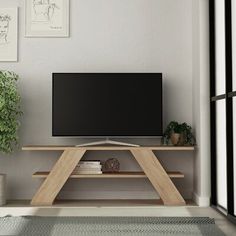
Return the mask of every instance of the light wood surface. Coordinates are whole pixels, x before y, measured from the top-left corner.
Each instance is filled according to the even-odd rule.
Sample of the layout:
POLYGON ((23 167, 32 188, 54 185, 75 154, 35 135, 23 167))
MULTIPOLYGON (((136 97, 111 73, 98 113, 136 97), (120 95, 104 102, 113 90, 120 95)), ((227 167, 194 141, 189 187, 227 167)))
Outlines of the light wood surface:
POLYGON ((32 205, 52 205, 56 197, 61 189, 64 185, 67 180, 84 154, 86 150, 67 150, 65 151, 64 151, 60 158, 56 163, 47 177, 33 198, 31 202, 32 205))
POLYGON ((131 150, 131 152, 140 166, 143 170, 152 184, 153 186, 159 194, 165 205, 185 205, 185 202, 183 198, 175 186, 162 166, 157 158, 151 150, 131 150))
MULTIPOLYGON (((121 172, 117 173, 112 173, 94 174, 71 174, 69 178, 79 178, 77 179, 84 178, 110 178, 108 179, 115 178, 147 178, 147 177, 144 172, 121 172)), ((184 178, 184 174, 180 172, 176 171, 171 171, 167 173, 170 178, 184 178)), ((33 178, 46 178, 49 174, 49 172, 37 172, 32 175, 33 178)))
POLYGON ((65 146, 46 146, 34 145, 32 146, 26 146, 22 147, 22 150, 27 151, 55 151, 74 150, 85 150, 90 151, 88 150, 94 151, 92 150, 97 151, 101 150, 102 151, 109 151, 111 150, 115 151, 124 150, 130 151, 131 150, 146 150, 167 151, 193 151, 195 147, 193 146, 169 146, 165 145, 155 146, 150 146, 134 147, 114 146, 101 146, 85 147, 65 146))
POLYGON ((193 151, 195 146, 146 146, 141 147, 107 146, 80 147, 70 146, 49 146, 35 145, 33 146, 26 146, 22 148, 22 150, 33 151, 63 151, 63 153, 50 172, 37 172, 32 176, 35 178, 46 178, 36 193, 31 202, 32 205, 52 205, 56 197, 61 189, 69 178, 136 178, 148 178, 160 196, 165 205, 184 205, 185 201, 184 200, 170 178, 184 178, 183 174, 179 172, 166 172, 152 151, 193 151), (129 172, 113 174, 109 173, 98 175, 79 175, 73 174, 73 171, 83 156, 86 151, 124 151, 122 150, 130 151, 144 172, 129 172))
MULTIPOLYGON (((1 210, 4 208, 8 210, 8 211, 5 215, 9 214, 10 208, 20 209, 19 215, 22 215, 23 208, 27 209, 39 209, 39 211, 43 209, 50 209, 57 208, 55 209, 61 208, 71 209, 75 209, 78 214, 82 214, 81 210, 84 209, 84 213, 90 214, 90 211, 93 207, 95 211, 94 214, 97 215, 99 210, 104 207, 107 209, 114 209, 113 215, 118 213, 117 209, 121 206, 121 215, 124 210, 124 207, 127 208, 127 213, 131 210, 128 208, 133 208, 137 210, 143 207, 151 214, 155 208, 163 208, 169 211, 174 207, 166 208, 161 199, 73 199, 75 200, 67 199, 56 199, 53 205, 43 207, 43 208, 31 205, 29 200, 7 200, 7 204, 0 208, 1 210), (149 207, 151 207, 151 212, 149 207)), ((186 207, 197 207, 196 203, 190 199, 186 201, 186 206, 183 206, 183 209, 186 207)), ((0 217, 2 215, 4 216, 3 212, 0 210, 0 217)), ((32 211, 32 215, 39 212, 32 211)), ((182 207, 177 207, 173 209, 181 209, 182 207)), ((56 216, 58 216, 58 211, 56 211, 56 216)), ((84 216, 87 214, 83 215, 84 216)), ((70 216, 72 215, 67 215, 70 216)))

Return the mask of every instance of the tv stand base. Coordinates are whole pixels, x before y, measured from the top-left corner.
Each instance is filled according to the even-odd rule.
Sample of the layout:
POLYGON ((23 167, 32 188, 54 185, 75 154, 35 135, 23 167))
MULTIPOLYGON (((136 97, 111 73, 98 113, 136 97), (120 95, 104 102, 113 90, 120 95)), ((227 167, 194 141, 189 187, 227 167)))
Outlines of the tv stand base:
MULTIPOLYGON (((80 178, 84 177, 89 178, 140 178, 140 175, 134 172, 130 172, 125 174, 119 173, 107 174, 105 173, 97 175, 74 175, 73 172, 76 167, 87 151, 129 151, 137 162, 143 171, 142 179, 145 175, 149 180, 165 205, 186 205, 185 201, 171 179, 171 178, 162 165, 158 158, 154 153, 154 151, 194 151, 194 146, 156 146, 152 147, 148 146, 136 147, 128 147, 106 146, 89 147, 55 146, 27 146, 22 148, 23 150, 34 151, 63 151, 63 152, 49 173, 46 174, 42 172, 38 174, 38 178, 47 177, 37 191, 32 200, 30 205, 41 206, 51 206, 62 188, 69 178, 80 178)), ((178 174, 175 177, 179 178, 182 173, 178 174)))
POLYGON ((136 147, 140 147, 140 145, 128 143, 115 141, 113 140, 105 139, 107 140, 105 140, 94 142, 87 143, 76 145, 76 147, 85 147, 92 146, 107 145, 122 146, 136 147))

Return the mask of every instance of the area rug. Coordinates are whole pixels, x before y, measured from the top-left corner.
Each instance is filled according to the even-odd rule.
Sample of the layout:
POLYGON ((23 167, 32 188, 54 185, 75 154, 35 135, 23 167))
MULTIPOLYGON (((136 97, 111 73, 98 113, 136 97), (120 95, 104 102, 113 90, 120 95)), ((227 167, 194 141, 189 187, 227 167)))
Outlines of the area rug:
POLYGON ((206 217, 40 217, 36 216, 14 217, 6 217, 0 218, 0 235, 35 236, 35 235, 50 236, 94 236, 116 236, 114 235, 129 236, 139 235, 146 236, 175 236, 173 235, 182 236, 223 236, 224 234, 217 227, 213 219, 206 217))

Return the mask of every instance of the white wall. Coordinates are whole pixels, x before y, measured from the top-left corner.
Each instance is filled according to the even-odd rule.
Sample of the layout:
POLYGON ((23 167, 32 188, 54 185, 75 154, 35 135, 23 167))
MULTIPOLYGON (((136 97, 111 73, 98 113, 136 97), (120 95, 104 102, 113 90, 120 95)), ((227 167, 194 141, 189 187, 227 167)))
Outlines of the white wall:
MULTIPOLYGON (((165 125, 171 120, 185 121, 192 124, 193 115, 192 98, 192 66, 193 62, 192 19, 193 12, 192 1, 184 0, 71 0, 71 38, 24 38, 24 14, 23 1, 17 0, 0 0, 0 7, 7 6, 20 6, 19 29, 19 63, 0 63, 0 69, 12 70, 19 74, 21 78, 19 85, 22 98, 22 105, 24 112, 20 134, 20 145, 35 144, 73 144, 82 142, 85 140, 55 138, 51 138, 51 72, 163 72, 164 78, 164 115, 165 125)), ((23 152, 19 150, 11 156, 0 155, 0 172, 7 173, 8 177, 8 199, 30 199, 41 181, 32 179, 31 175, 34 171, 50 169, 59 154, 50 152, 23 152)), ((73 180, 62 191, 61 196, 68 198, 155 198, 156 194, 149 183, 144 180, 98 180, 94 181, 88 180, 77 181, 73 180)), ((168 170, 181 170, 187 177, 183 180, 176 180, 177 186, 186 197, 191 197, 193 190, 193 155, 189 153, 157 153, 168 170)), ((88 153, 87 158, 105 159, 112 156, 120 159, 122 169, 138 169, 137 165, 127 153, 88 153)), ((159 142, 159 140, 139 140, 144 144, 150 144, 159 142)))

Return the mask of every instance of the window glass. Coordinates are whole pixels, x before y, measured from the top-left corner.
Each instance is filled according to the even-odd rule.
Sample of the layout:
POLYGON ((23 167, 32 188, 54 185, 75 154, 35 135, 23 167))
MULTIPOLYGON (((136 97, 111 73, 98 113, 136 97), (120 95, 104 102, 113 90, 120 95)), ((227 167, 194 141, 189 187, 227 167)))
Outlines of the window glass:
POLYGON ((224 4, 224 0, 216 0, 215 3, 215 34, 216 64, 216 95, 226 94, 225 93, 225 17, 224 10, 225 12, 224 4))
POLYGON ((226 112, 225 99, 221 100, 216 101, 216 155, 217 175, 217 199, 218 205, 226 209, 227 209, 227 190, 226 159, 226 112))
POLYGON ((235 203, 234 211, 235 217, 236 215, 236 97, 234 97, 233 100, 233 137, 234 143, 233 141, 234 145, 234 205, 235 203))
POLYGON ((236 1, 234 0, 230 2, 232 2, 232 47, 233 63, 233 91, 236 91, 236 1))

